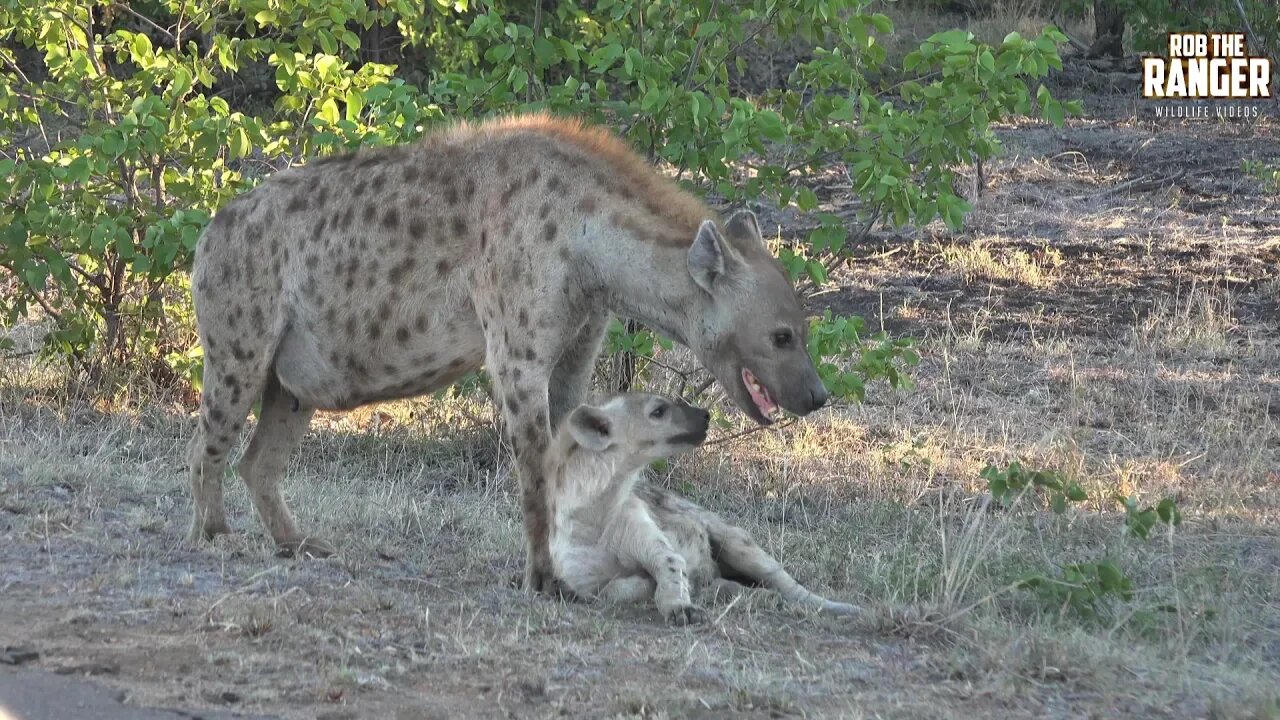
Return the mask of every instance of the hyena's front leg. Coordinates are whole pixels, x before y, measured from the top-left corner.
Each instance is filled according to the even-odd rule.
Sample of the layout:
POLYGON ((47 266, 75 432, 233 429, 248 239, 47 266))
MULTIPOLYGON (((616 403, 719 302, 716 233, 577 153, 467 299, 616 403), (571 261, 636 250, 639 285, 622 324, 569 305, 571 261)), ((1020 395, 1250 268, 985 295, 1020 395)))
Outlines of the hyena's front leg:
POLYGON ((629 556, 649 573, 656 583, 654 599, 658 609, 670 624, 683 625, 704 622, 702 612, 692 603, 685 559, 672 546, 666 536, 647 513, 631 512, 625 519, 622 531, 624 554, 629 556))
POLYGON ((511 352, 492 359, 487 363, 495 389, 494 397, 502 412, 509 442, 515 455, 521 492, 521 506, 526 538, 526 561, 523 586, 527 591, 553 593, 559 590, 555 579, 549 547, 549 515, 543 457, 550 440, 548 397, 548 381, 550 373, 544 368, 511 352))

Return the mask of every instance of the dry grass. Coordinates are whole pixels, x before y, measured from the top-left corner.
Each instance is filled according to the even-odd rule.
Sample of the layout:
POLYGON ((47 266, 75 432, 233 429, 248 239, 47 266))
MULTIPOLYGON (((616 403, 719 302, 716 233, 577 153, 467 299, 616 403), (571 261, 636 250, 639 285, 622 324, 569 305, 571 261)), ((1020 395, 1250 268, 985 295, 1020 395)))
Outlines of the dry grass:
POLYGON ((415 706, 450 713, 544 708, 533 713, 667 717, 714 714, 894 717, 1027 716, 1095 711, 1111 716, 1273 717, 1280 658, 1280 557, 1277 425, 1268 403, 1276 387, 1280 345, 1241 329, 1229 297, 1196 289, 1162 301, 1115 346, 1072 337, 1033 343, 970 339, 957 327, 925 337, 913 392, 874 391, 864 405, 831 411, 784 431, 755 433, 678 461, 662 480, 739 520, 813 586, 873 608, 875 619, 858 625, 791 615, 764 598, 715 608, 716 625, 687 631, 665 629, 648 610, 598 608, 526 598, 504 584, 519 569, 520 539, 510 462, 493 430, 487 403, 465 400, 407 402, 319 418, 291 468, 290 494, 304 527, 322 529, 345 549, 335 562, 295 563, 274 559, 237 481, 228 485, 239 534, 197 551, 183 545, 187 504, 180 460, 190 419, 164 407, 105 414, 57 397, 56 376, 8 367, 0 402, 1 542, 6 600, 0 638, 36 643, 52 665, 104 664, 142 700, 168 704, 225 702, 305 718, 333 705, 375 714, 415 706), (985 463, 1015 459, 1067 471, 1097 498, 1134 493, 1148 501, 1174 494, 1188 516, 1182 528, 1146 543, 1125 537, 1112 503, 1103 500, 1060 518, 1031 508, 999 512, 984 501, 978 472, 985 463), (1011 584, 1025 572, 1106 556, 1135 578, 1138 595, 1097 620, 1043 605, 1011 584), (157 654, 185 668, 182 681, 146 661, 157 654))
MULTIPOLYGON (((179 404, 141 392, 127 404, 67 393, 60 374, 22 359, 0 362, 0 644, 34 644, 44 666, 98 675, 141 702, 185 706, 227 705, 290 717, 849 717, 888 718, 1061 717, 1280 718, 1280 289, 1276 225, 1280 200, 1234 169, 1244 156, 1280 156, 1274 124, 1148 127, 1124 119, 1051 130, 1035 123, 1001 130, 1010 155, 988 167, 990 185, 963 234, 932 227, 895 247, 873 248, 835 276, 840 290, 818 300, 922 341, 914 390, 872 389, 862 405, 833 408, 793 425, 720 442, 677 461, 658 479, 744 524, 799 577, 826 595, 867 605, 873 617, 856 623, 796 615, 761 597, 713 607, 713 625, 670 630, 648 609, 595 607, 527 597, 507 585, 523 561, 512 465, 488 404, 478 399, 420 400, 319 416, 290 467, 287 492, 302 524, 344 548, 334 561, 296 562, 275 559, 238 481, 227 479, 234 535, 195 550, 184 543, 189 511, 183 460, 192 418, 179 404), (1117 562, 1136 585, 1132 601, 1110 601, 1092 619, 1043 602, 1014 584, 1026 574, 1105 557, 1117 562), (979 471, 1014 460, 1062 471, 1089 491, 1091 501, 1058 517, 1033 500, 1007 511, 989 503, 979 471), (1186 520, 1146 542, 1127 536, 1113 495, 1177 499, 1186 520), (1222 169, 1135 195, 1108 190, 1118 183, 1184 166, 1222 169)), ((653 386, 670 392, 677 381, 657 371, 653 386)))

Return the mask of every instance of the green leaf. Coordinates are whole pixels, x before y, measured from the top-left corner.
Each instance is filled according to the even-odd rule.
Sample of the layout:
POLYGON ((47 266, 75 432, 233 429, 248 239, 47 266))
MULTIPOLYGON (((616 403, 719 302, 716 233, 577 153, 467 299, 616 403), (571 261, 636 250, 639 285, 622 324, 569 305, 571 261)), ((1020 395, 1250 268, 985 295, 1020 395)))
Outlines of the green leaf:
POLYGON ((809 211, 815 209, 818 204, 818 200, 814 191, 807 187, 799 187, 797 194, 797 206, 804 211, 809 211))
POLYGON ((277 13, 272 10, 263 10, 258 12, 254 16, 255 22, 263 26, 277 23, 277 13))
POLYGON ((1044 109, 1045 117, 1056 127, 1061 127, 1064 122, 1064 114, 1062 105, 1056 100, 1049 100, 1044 109))
POLYGON ((340 112, 335 98, 326 98, 322 103, 316 115, 326 121, 329 125, 333 125, 337 123, 340 117, 340 112))
POLYGON ((245 128, 241 127, 237 127, 232 132, 228 139, 227 147, 228 149, 228 155, 230 159, 238 159, 247 156, 252 148, 251 143, 245 128))

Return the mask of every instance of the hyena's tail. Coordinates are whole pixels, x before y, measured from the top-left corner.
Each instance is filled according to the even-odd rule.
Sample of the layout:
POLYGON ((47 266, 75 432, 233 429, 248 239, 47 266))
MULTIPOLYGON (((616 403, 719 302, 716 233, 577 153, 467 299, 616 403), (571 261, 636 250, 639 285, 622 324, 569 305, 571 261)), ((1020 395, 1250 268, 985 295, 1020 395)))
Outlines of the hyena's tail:
POLYGON ((710 539, 713 557, 724 577, 744 584, 762 586, 776 591, 788 602, 827 614, 844 616, 860 614, 863 610, 855 605, 829 600, 811 591, 802 585, 781 566, 779 562, 767 553, 741 528, 727 524, 715 513, 699 508, 710 539))

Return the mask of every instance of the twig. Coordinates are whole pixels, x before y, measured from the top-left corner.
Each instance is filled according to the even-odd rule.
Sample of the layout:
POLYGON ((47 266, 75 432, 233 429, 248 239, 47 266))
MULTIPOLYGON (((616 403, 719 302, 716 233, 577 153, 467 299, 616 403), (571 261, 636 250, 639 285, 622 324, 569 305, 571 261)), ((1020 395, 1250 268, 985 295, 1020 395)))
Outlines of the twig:
POLYGON ((1246 33, 1249 45, 1255 52, 1262 53, 1264 49, 1263 44, 1258 41, 1258 39, 1251 26, 1248 16, 1241 0, 1235 0, 1235 4, 1246 33))
POLYGON ((1065 30, 1063 23, 1059 22, 1056 9, 1051 15, 1050 21, 1055 28, 1065 36, 1070 44, 1079 51, 1087 54, 1089 47, 1072 36, 1065 30))
POLYGON ((711 73, 695 86, 689 90, 691 93, 702 89, 710 80, 715 74, 714 70, 716 70, 722 65, 740 49, 752 40, 766 28, 770 26, 773 20, 784 3, 778 3, 770 13, 764 18, 759 26, 731 48, 720 60, 711 73))
POLYGON ((703 443, 702 447, 706 447, 721 444, 769 429, 782 429, 788 427, 797 421, 793 418, 787 418, 781 422, 768 425, 759 425, 731 435, 703 443))
MULTIPOLYGON (((691 56, 684 80, 682 84, 686 86, 691 82, 694 73, 700 60, 700 56, 705 44, 707 35, 705 35, 697 41, 691 56)), ((719 4, 719 0, 713 0, 704 23, 713 20, 719 4)), ((695 27, 695 34, 699 28, 695 27)))
POLYGON ((1185 171, 1180 170, 1171 175, 1155 178, 1148 176, 1133 179, 1089 195, 1075 196, 1072 200, 1094 200, 1125 191, 1132 191, 1139 192, 1163 187, 1180 179, 1186 175, 1185 171))
POLYGON ((164 34, 174 45, 176 49, 179 44, 178 38, 171 32, 167 29, 159 25, 152 20, 140 14, 134 10, 126 3, 120 2, 115 2, 112 7, 123 10, 131 15, 147 24, 156 30, 164 34))

